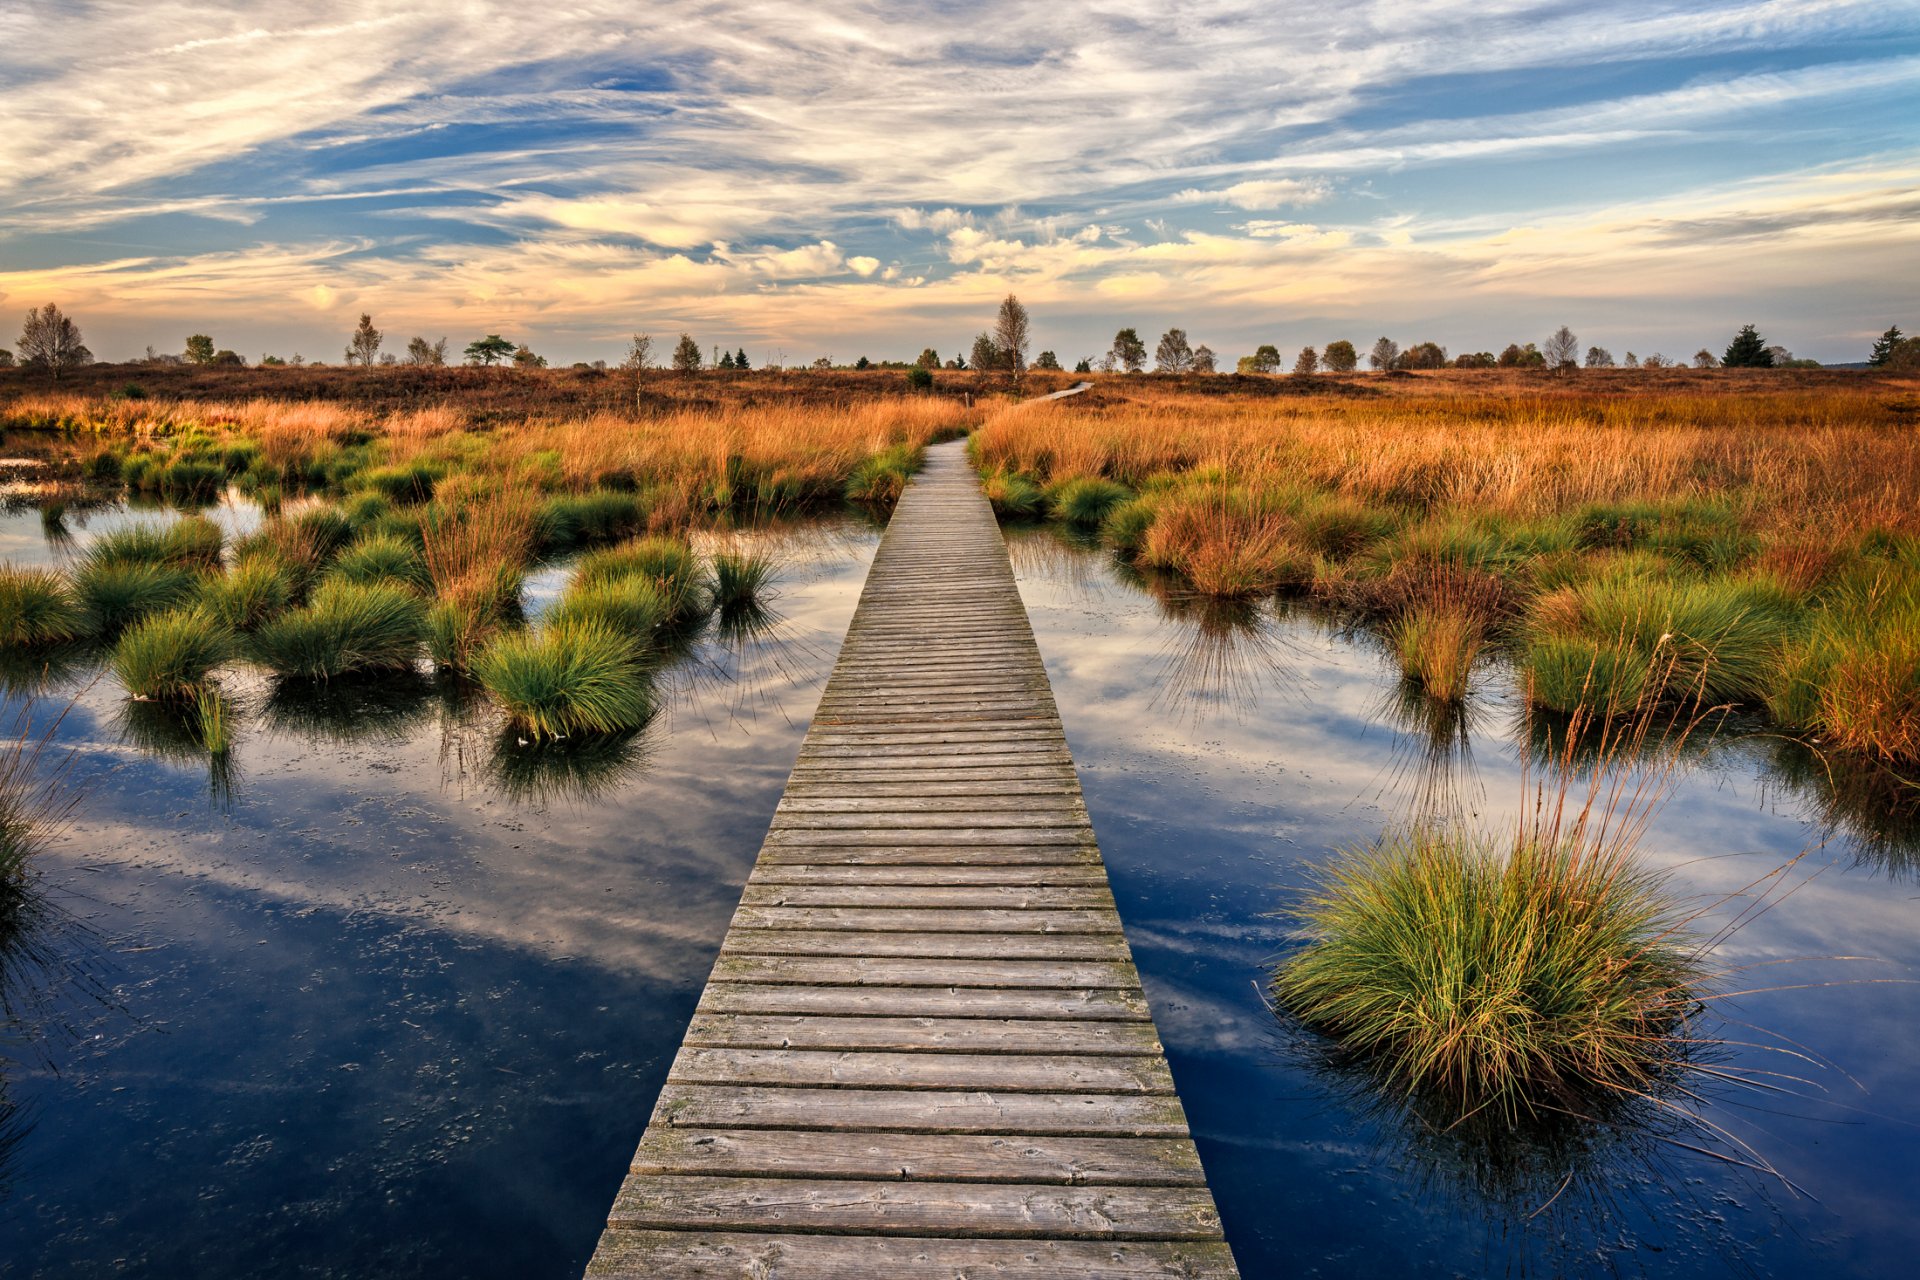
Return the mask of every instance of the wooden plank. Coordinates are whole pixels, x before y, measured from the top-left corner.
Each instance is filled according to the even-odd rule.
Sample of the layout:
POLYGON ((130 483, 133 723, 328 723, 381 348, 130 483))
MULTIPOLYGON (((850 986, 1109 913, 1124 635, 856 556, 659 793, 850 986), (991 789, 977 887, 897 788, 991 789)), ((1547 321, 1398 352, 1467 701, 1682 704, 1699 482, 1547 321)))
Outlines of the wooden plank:
POLYGON ((979 865, 970 863, 941 866, 918 865, 887 867, 774 863, 759 867, 750 875, 749 883, 767 885, 843 884, 886 885, 907 885, 1106 886, 1105 870, 1096 863, 1037 865, 979 865))
POLYGON ((674 1178, 629 1178, 616 1199, 608 1224, 617 1228, 791 1230, 843 1234, 1020 1237, 1039 1235, 1065 1239, 1211 1240, 1219 1237, 1218 1216, 1204 1188, 1065 1187, 968 1183, 921 1183, 909 1185, 878 1181, 822 1181, 686 1176, 674 1178))
POLYGON ((744 906, 738 907, 732 921, 735 928, 760 929, 852 930, 875 932, 1019 934, 1112 934, 1118 931, 1118 920, 1112 911, 968 909, 934 909, 744 906))
POLYGON ((977 959, 896 957, 766 956, 722 952, 709 981, 826 986, 1057 988, 1136 989, 1139 985, 1139 976, 1130 962, 1047 959, 977 959))
POLYGON ((1126 960, 1130 957, 1123 938, 1117 931, 1106 934, 999 934, 768 930, 735 927, 727 934, 721 955, 793 955, 870 957, 1126 960))
POLYGON ((671 1067, 669 1079, 682 1083, 879 1088, 907 1090, 992 1090, 998 1092, 1076 1092, 1124 1094, 1172 1094, 1172 1079, 1163 1058, 1157 1055, 1133 1056, 1015 1055, 918 1052, 873 1052, 727 1048, 683 1046, 671 1067))
POLYGON ((1227 1246, 1217 1241, 1164 1242, 1132 1241, 1100 1242, 1030 1239, 990 1240, 834 1235, 742 1234, 711 1231, 663 1232, 624 1229, 608 1232, 586 1273, 598 1280, 846 1280, 853 1278, 925 1277, 1015 1280, 1226 1280, 1237 1275, 1227 1246))
POLYGON ((685 1043, 719 1047, 743 1047, 1057 1054, 1078 1055, 1160 1053, 1162 1048, 1152 1023, 1099 1020, 1083 1021, 876 1016, 766 1015, 696 1013, 686 1034, 685 1043))
POLYGON ((633 1159, 629 1172, 653 1175, 811 1178, 1084 1185, 1205 1185, 1200 1165, 1190 1143, 1158 1138, 1025 1137, 887 1133, 839 1134, 805 1131, 654 1128, 647 1133, 633 1159))
POLYGON ((1144 995, 1136 990, 1076 989, 1026 989, 838 986, 830 987, 718 982, 707 986, 697 1006, 700 1012, 758 1014, 809 1014, 838 1016, 890 1016, 1145 1021, 1150 1017, 1144 995))
POLYGON ((743 889, 742 905, 774 907, 898 907, 912 909, 1097 910, 1113 908, 1113 896, 1106 886, 1066 886, 1060 887, 980 885, 846 885, 824 884, 798 885, 750 883, 743 889))
POLYGON ((653 1114, 653 1123, 675 1128, 753 1128, 839 1132, 885 1132, 1118 1136, 1184 1138, 1189 1134, 1177 1097, 1165 1095, 994 1093, 979 1091, 919 1091, 699 1085, 667 1082, 653 1114))
POLYGON ((770 866, 789 864, 840 865, 979 865, 1055 865, 1077 862, 1099 864, 1101 860, 1096 845, 995 845, 969 846, 957 843, 952 845, 880 846, 764 846, 759 865, 770 866))

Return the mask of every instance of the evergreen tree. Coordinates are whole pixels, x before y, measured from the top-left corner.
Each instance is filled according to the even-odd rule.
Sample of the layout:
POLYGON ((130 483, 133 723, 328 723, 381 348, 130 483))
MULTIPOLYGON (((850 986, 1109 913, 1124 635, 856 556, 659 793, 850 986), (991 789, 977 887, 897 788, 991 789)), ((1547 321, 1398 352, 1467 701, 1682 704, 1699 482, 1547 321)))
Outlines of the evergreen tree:
POLYGON ((734 367, 736 370, 745 371, 751 368, 746 354, 743 347, 737 350, 734 359, 734 367))
POLYGON ((731 370, 735 368, 735 363, 731 352, 725 352, 720 355, 717 365, 719 369, 731 370))
POLYGON ((682 333, 672 356, 673 367, 680 372, 690 374, 696 372, 703 366, 703 356, 699 343, 688 334, 682 333))
POLYGON ((1774 355, 1753 324, 1744 325, 1721 357, 1723 366, 1731 368, 1765 368, 1774 366, 1774 355))
POLYGON ((485 338, 474 341, 463 350, 469 363, 487 366, 491 366, 514 353, 516 345, 497 334, 489 334, 485 338))
POLYGON ((1898 325, 1893 325, 1873 344, 1869 360, 1869 364, 1875 367, 1882 367, 1887 364, 1895 348, 1901 341, 1903 334, 1898 325))

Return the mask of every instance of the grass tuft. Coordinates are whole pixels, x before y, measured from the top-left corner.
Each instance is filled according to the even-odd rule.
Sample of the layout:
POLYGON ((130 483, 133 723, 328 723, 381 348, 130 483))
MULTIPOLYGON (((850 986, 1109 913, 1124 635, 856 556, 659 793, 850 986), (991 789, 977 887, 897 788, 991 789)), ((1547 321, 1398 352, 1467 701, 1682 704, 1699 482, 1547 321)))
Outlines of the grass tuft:
POLYGON ((1512 1120, 1544 1110, 1572 1109, 1583 1097, 1645 1091, 1670 1069, 1702 969, 1695 949, 1682 936, 1660 878, 1634 867, 1624 852, 1583 848, 1578 842, 1523 838, 1507 850, 1464 834, 1419 830, 1388 836, 1374 847, 1350 853, 1329 872, 1300 913, 1311 942, 1278 970, 1271 989, 1282 1009, 1375 1065, 1385 1080, 1404 1093, 1445 1097, 1461 1116, 1491 1111, 1512 1120))
POLYGON ((89 559, 81 564, 74 574, 73 589, 85 612, 89 632, 109 637, 149 614, 184 605, 195 595, 198 579, 191 570, 165 563, 116 563, 89 559))
POLYGON ((709 584, 709 593, 713 606, 722 610, 734 610, 761 602, 774 575, 776 566, 772 557, 762 552, 724 551, 713 554, 709 584))
POLYGON ((655 706, 650 680, 628 637, 599 621, 580 620, 547 627, 537 632, 519 631, 499 636, 475 660, 474 673, 492 698, 505 709, 513 726, 536 740, 567 737, 583 733, 617 733, 642 727, 651 716, 655 706))
POLYGON ((249 652, 257 662, 283 677, 325 679, 360 672, 411 668, 426 637, 426 607, 417 594, 393 583, 358 583, 335 579, 322 582, 306 607, 283 614, 260 627, 249 640, 249 652))
POLYGON ((178 703, 193 699, 205 685, 210 672, 233 654, 232 634, 211 614, 192 609, 176 609, 144 618, 128 628, 117 640, 111 659, 112 670, 131 696, 137 699, 178 703))
POLYGON ((376 533, 363 536, 334 560, 327 572, 329 577, 357 583, 392 582, 416 590, 425 591, 431 588, 432 583, 426 562, 418 546, 405 538, 391 533, 376 533))
POLYGON ((87 615, 67 581, 59 575, 49 571, 0 565, 0 645, 12 647, 36 647, 62 643, 78 638, 87 629, 87 615))

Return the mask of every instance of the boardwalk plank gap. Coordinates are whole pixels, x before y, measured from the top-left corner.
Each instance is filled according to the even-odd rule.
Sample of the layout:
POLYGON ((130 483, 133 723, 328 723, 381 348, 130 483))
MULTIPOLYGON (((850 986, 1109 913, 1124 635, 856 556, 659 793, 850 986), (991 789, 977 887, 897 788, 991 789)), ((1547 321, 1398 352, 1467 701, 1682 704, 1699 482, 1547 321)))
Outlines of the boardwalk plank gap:
POLYGON ((1237 1277, 1118 916, 1045 671, 991 511, 956 442, 929 450, 927 466, 904 493, 876 554, 840 655, 702 996, 613 1206, 588 1276, 789 1280, 853 1277, 1237 1277))

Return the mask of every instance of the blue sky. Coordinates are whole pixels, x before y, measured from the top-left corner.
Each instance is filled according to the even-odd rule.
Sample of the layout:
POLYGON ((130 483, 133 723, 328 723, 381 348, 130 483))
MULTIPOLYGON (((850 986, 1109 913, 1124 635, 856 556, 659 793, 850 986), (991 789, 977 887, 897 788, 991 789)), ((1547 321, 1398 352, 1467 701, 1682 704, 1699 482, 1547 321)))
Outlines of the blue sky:
POLYGON ((1920 0, 1782 3, 1238 3, 653 3, 565 0, 553 5, 306 3, 0 3, 0 310, 60 301, 104 359, 179 348, 198 330, 239 351, 336 359, 361 310, 393 341, 503 333, 557 360, 616 358, 633 330, 745 348, 761 363, 961 349, 1011 290, 1034 312, 1036 341, 1070 360, 1102 350, 1121 324, 1153 337, 1173 324, 1230 358, 1257 346, 1435 339, 1456 353, 1540 338, 1562 323, 1611 350, 1686 356, 1750 321, 1799 355, 1850 361, 1889 323, 1920 326, 1920 0))

